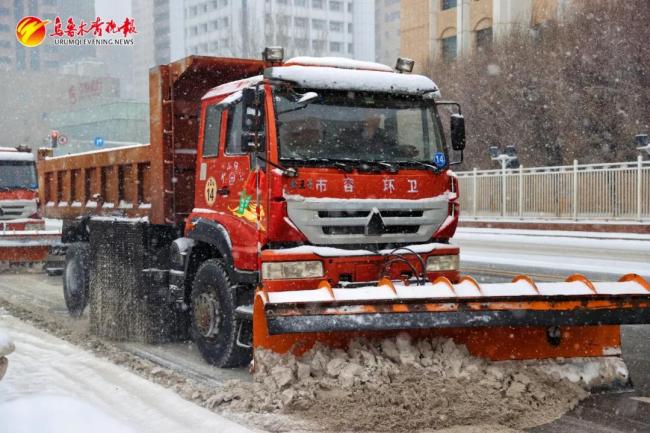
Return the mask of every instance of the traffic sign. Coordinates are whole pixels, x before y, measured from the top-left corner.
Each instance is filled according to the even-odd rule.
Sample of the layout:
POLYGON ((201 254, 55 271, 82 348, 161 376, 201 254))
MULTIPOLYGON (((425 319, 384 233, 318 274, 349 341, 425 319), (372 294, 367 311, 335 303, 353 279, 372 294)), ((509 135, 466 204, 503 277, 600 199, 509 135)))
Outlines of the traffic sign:
POLYGON ((94 141, 95 147, 99 148, 103 147, 104 143, 104 139, 101 137, 95 137, 94 141))

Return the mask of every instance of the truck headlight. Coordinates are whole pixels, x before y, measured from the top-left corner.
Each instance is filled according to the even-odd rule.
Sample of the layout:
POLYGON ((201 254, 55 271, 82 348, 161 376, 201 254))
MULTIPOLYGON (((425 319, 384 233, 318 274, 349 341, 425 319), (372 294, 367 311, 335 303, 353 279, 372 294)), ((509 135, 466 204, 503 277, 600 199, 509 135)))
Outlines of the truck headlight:
POLYGON ((453 271, 459 269, 459 255, 441 255, 439 256, 428 256, 426 264, 426 272, 447 271, 453 271))
POLYGON ((322 261, 296 261, 294 262, 266 262, 262 264, 262 278, 267 280, 290 279, 317 278, 324 276, 322 261))

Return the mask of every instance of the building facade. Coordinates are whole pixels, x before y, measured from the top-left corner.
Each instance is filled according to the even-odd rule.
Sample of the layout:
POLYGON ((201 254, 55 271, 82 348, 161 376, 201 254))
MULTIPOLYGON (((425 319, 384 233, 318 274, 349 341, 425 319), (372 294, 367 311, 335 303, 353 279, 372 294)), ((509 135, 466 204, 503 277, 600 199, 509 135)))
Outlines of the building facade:
POLYGON ((376 54, 376 61, 392 66, 395 64, 397 58, 400 54, 400 14, 401 0, 376 0, 375 5, 375 32, 376 54))
POLYGON ((569 10, 573 0, 411 0, 401 4, 401 54, 415 59, 417 70, 422 71, 432 62, 441 60, 448 61, 486 49, 493 41, 518 29, 530 30, 551 19, 562 18, 569 10))
POLYGON ((350 57, 365 60, 375 60, 375 0, 267 0, 263 1, 245 0, 185 0, 184 29, 185 53, 196 54, 259 58, 264 46, 283 45, 287 57, 302 55, 350 57))

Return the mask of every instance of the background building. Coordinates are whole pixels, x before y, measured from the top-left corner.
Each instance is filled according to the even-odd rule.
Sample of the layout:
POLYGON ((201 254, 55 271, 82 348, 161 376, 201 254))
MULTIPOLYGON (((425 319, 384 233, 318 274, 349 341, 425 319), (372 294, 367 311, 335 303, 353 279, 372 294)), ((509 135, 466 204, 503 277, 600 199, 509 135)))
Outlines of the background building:
POLYGON ((488 47, 494 40, 517 29, 533 30, 547 20, 555 18, 562 18, 567 12, 573 0, 412 0, 407 2, 402 2, 401 13, 401 54, 416 59, 416 68, 421 71, 431 62, 438 60, 452 61, 457 57, 470 54, 488 47))
POLYGON ((364 60, 375 60, 375 0, 270 0, 264 1, 242 0, 185 0, 184 36, 186 53, 258 58, 265 45, 280 45, 285 47, 286 56, 306 55, 352 57, 364 60))
MULTIPOLYGON (((400 0, 376 0, 375 5, 375 32, 376 54, 376 61, 386 64, 393 67, 397 58, 400 54, 400 0)), ((409 2, 405 0, 405 3, 409 2)))

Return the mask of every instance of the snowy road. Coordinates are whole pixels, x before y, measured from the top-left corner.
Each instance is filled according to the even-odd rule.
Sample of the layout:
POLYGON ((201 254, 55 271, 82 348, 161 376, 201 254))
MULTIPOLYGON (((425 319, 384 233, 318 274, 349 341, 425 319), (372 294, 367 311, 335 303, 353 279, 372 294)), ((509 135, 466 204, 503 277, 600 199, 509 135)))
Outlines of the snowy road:
POLYGON ((158 433, 193 432, 246 432, 250 430, 183 399, 174 392, 146 380, 124 369, 8 315, 4 314, 0 316, 0 327, 6 329, 16 345, 16 351, 11 355, 9 368, 6 377, 0 383, 0 431, 16 433, 29 432, 62 432, 71 433, 92 431, 97 432, 154 432, 158 433))
MULTIPOLYGON (((11 432, 57 432, 53 423, 70 418, 70 413, 81 413, 103 425, 118 426, 127 432, 208 431, 244 431, 242 427, 184 400, 172 391, 145 380, 126 370, 9 316, 0 316, 0 327, 10 330, 17 344, 17 352, 12 354, 8 375, 0 384, 0 420, 7 419, 3 411, 15 413, 24 410, 38 414, 48 414, 48 429, 12 429, 11 432), (224 422, 226 427, 233 426, 231 430, 215 428, 224 422), (154 424, 144 414, 156 414, 154 424), (51 407, 58 408, 52 414, 51 407)), ((599 432, 614 433, 650 431, 650 326, 629 326, 623 328, 623 353, 635 384, 635 392, 592 396, 558 421, 532 429, 532 433, 578 433, 599 432)), ((60 279, 36 274, 0 276, 0 299, 25 306, 41 315, 56 318, 62 326, 70 329, 87 327, 87 319, 73 320, 68 318, 63 306, 60 279)), ((181 343, 159 346, 130 343, 121 345, 131 352, 216 388, 229 378, 246 378, 251 376, 244 370, 222 370, 204 364, 192 345, 181 343)), ((74 433, 88 430, 83 417, 79 422, 60 432, 74 433)), ((94 425, 93 432, 104 433, 94 425)), ((0 432, 4 433, 4 424, 0 423, 0 432)), ((495 281, 488 274, 485 279, 495 281)), ((117 431, 113 428, 105 431, 117 431)))

